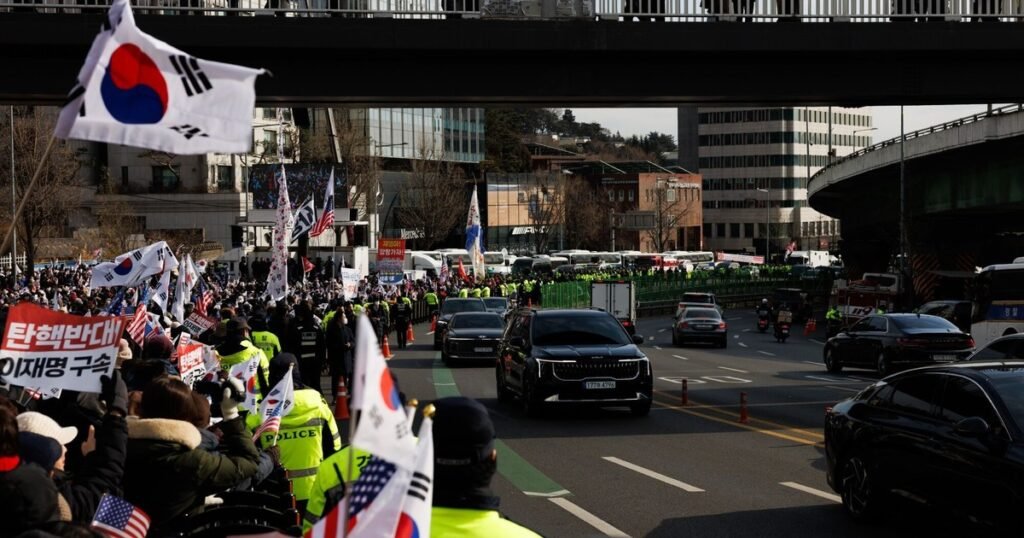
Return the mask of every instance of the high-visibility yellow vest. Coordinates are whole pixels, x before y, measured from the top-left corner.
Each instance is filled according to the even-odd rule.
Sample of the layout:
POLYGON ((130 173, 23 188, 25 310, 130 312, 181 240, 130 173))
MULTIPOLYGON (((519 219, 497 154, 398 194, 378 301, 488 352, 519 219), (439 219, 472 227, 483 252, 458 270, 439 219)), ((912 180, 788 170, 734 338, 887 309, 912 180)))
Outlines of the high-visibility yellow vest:
POLYGON ((425 293, 424 298, 427 304, 431 306, 436 306, 439 302, 437 294, 432 291, 425 293))
POLYGON ((463 288, 459 290, 458 295, 459 298, 468 298, 469 296, 469 292, 468 288, 463 288))
POLYGON ((434 506, 431 513, 431 524, 430 535, 434 538, 447 538, 451 537, 466 538, 539 538, 538 534, 501 517, 496 510, 485 510, 453 508, 434 506))
POLYGON ((360 449, 355 449, 350 445, 324 460, 320 466, 311 487, 303 523, 303 533, 307 531, 323 516, 326 503, 326 492, 338 486, 343 481, 347 484, 346 488, 356 481, 371 458, 370 453, 360 449), (352 472, 350 477, 348 471, 350 452, 352 456, 352 472))
POLYGON ((481 296, 484 298, 489 298, 491 295, 491 291, 490 287, 483 287, 481 291, 481 296))
MULTIPOLYGON (((267 432, 261 435, 259 439, 261 446, 265 448, 273 445, 276 437, 281 456, 281 462, 292 485, 296 500, 303 501, 307 500, 324 455, 322 438, 323 426, 327 424, 331 437, 331 444, 336 452, 341 449, 340 435, 332 412, 324 398, 317 391, 310 389, 301 389, 294 392, 295 401, 294 406, 288 414, 281 419, 280 429, 277 433, 267 432)), ((247 418, 247 425, 253 430, 259 427, 259 414, 250 414, 247 418)))
POLYGON ((337 312, 337 310, 332 310, 327 312, 324 317, 321 324, 321 328, 326 331, 328 327, 331 320, 333 319, 337 312))
POLYGON ((274 357, 281 352, 281 347, 279 339, 274 333, 267 331, 254 331, 252 334, 253 345, 261 350, 268 359, 274 357))
POLYGON ((241 343, 243 349, 235 353, 227 355, 219 355, 222 369, 228 370, 235 365, 240 364, 249 360, 257 353, 260 355, 260 364, 265 375, 269 375, 269 360, 266 353, 249 341, 243 340, 241 343))
POLYGON ((480 298, 482 294, 482 290, 478 287, 474 287, 470 295, 474 298, 480 298))

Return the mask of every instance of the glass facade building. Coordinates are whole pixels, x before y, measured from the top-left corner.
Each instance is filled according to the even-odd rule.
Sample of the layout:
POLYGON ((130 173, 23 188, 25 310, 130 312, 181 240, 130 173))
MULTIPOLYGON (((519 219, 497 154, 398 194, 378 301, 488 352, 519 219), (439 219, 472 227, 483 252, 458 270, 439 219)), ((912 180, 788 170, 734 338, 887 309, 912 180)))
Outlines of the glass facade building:
POLYGON ((468 163, 477 163, 484 159, 484 110, 477 108, 371 108, 366 111, 367 134, 370 141, 370 154, 389 159, 421 159, 468 163))

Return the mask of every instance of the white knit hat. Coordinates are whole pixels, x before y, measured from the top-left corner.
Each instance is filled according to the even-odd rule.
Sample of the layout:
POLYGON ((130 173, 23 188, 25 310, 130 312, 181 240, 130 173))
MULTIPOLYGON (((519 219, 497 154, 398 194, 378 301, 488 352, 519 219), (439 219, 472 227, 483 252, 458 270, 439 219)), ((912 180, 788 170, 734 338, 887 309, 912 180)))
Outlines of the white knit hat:
POLYGON ((62 427, 55 421, 49 417, 41 413, 35 412, 25 412, 17 416, 18 427, 20 432, 30 432, 57 440, 62 445, 66 445, 75 439, 78 433, 77 428, 72 426, 66 427, 62 427))

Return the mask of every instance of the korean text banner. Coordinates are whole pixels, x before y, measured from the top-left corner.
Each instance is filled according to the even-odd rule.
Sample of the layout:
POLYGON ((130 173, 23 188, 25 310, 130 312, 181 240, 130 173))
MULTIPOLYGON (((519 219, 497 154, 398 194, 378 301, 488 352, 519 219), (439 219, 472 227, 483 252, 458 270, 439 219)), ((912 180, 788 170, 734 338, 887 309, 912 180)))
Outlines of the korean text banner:
POLYGON ((114 367, 118 344, 124 329, 125 318, 109 316, 88 317, 66 314, 27 303, 11 307, 7 319, 7 325, 0 349, 0 381, 9 384, 46 390, 55 388, 100 393, 100 376, 111 374, 114 367))

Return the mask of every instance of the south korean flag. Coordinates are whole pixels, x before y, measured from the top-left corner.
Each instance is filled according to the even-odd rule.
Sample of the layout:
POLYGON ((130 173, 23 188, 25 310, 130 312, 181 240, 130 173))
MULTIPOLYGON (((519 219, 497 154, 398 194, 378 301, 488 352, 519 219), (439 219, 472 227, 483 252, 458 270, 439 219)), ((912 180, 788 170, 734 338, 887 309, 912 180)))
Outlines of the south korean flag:
POLYGON ((55 132, 56 136, 141 147, 175 154, 248 153, 252 144, 252 120, 255 101, 254 79, 265 71, 198 59, 144 33, 136 25, 128 0, 115 0, 79 74, 78 81, 69 94, 60 115, 55 132))

